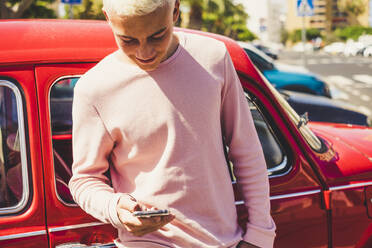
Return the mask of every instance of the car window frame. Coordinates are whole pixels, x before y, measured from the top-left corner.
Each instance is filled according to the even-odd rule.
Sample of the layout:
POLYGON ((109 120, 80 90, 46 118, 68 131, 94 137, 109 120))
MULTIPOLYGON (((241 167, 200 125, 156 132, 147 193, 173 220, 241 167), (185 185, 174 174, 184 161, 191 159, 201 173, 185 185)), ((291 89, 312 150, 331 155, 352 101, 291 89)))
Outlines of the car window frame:
POLYGON ((14 94, 16 99, 17 109, 18 130, 19 134, 20 152, 22 172, 22 198, 15 206, 0 208, 0 216, 16 214, 24 210, 28 203, 30 199, 31 195, 31 189, 30 185, 31 181, 29 178, 29 162, 27 154, 28 148, 27 150, 26 127, 26 116, 25 118, 26 111, 24 107, 24 100, 23 95, 21 90, 17 84, 13 82, 14 80, 6 78, 0 78, 0 86, 8 87, 14 94))
POLYGON ((273 128, 271 123, 264 113, 265 112, 264 107, 264 106, 252 92, 248 92, 248 90, 244 89, 243 90, 248 103, 249 105, 248 101, 255 106, 257 110, 263 119, 269 131, 273 137, 280 149, 283 154, 283 158, 281 162, 279 164, 272 168, 267 168, 269 178, 275 178, 284 176, 288 174, 292 171, 293 167, 290 162, 291 161, 290 156, 291 158, 289 151, 291 149, 286 149, 285 146, 278 137, 277 132, 274 131, 275 127, 273 128))
MULTIPOLYGON (((60 77, 53 81, 49 87, 48 94, 48 102, 49 114, 50 124, 51 142, 52 149, 54 150, 53 143, 53 135, 52 124, 51 105, 51 92, 54 85, 63 80, 75 78, 80 78, 84 75, 82 74, 79 74, 75 75, 65 75, 60 77)), ((57 177, 55 165, 54 160, 54 152, 52 156, 53 157, 53 161, 52 162, 53 166, 54 180, 54 186, 55 192, 54 192, 58 200, 64 205, 68 207, 79 207, 77 203, 71 203, 64 201, 57 191, 57 177)))

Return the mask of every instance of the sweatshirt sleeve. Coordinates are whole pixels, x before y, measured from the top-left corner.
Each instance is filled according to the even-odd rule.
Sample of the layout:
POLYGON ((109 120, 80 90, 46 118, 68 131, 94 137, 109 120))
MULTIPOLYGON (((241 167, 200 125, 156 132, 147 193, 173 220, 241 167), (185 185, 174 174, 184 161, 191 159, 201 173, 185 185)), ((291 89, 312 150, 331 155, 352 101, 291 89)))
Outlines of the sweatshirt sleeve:
POLYGON ((78 84, 74 92, 73 109, 72 113, 73 117, 73 154, 72 177, 69 183, 69 188, 76 203, 86 212, 104 223, 111 223, 114 227, 119 228, 123 227, 116 211, 116 207, 120 194, 114 192, 109 180, 104 174, 109 169, 109 157, 113 148, 114 143, 96 109, 86 96, 77 90, 78 84))
POLYGON ((275 224, 270 214, 269 183, 266 165, 261 145, 255 128, 250 110, 238 77, 230 57, 226 51, 225 60, 225 79, 222 96, 221 122, 226 144, 229 146, 228 158, 233 163, 234 173, 237 179, 237 183, 243 194, 245 204, 249 217, 247 224, 247 230, 243 238, 247 242, 263 248, 273 247, 275 235, 275 224))

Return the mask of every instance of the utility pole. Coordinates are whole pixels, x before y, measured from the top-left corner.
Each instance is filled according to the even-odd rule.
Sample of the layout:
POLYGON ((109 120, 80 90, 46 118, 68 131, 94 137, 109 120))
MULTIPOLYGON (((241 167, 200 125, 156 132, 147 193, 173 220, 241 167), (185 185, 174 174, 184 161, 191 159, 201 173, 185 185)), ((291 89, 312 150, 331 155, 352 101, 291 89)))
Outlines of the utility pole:
POLYGON ((306 49, 306 29, 305 20, 305 16, 303 16, 302 19, 302 30, 301 35, 302 39, 303 51, 302 56, 303 66, 305 67, 307 66, 306 49))
POLYGON ((301 31, 303 50, 302 56, 303 62, 303 64, 306 68, 307 63, 306 56, 306 26, 305 17, 308 16, 312 16, 313 14, 314 7, 313 2, 313 0, 297 0, 297 15, 302 17, 302 33, 301 31))

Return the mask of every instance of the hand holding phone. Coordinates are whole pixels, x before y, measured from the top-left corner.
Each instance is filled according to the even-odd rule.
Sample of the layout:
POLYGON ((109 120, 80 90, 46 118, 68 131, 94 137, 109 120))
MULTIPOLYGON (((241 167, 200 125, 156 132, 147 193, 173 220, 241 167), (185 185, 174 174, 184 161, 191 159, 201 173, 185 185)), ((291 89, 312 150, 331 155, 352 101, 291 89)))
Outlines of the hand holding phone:
POLYGON ((156 231, 173 220, 176 217, 168 211, 170 210, 158 210, 154 208, 148 209, 147 207, 140 203, 133 197, 128 194, 123 194, 119 199, 116 208, 117 214, 121 223, 122 223, 124 228, 130 233, 135 236, 142 236, 148 233, 156 231), (135 215, 149 216, 147 217, 134 216, 134 212, 139 212, 135 215))

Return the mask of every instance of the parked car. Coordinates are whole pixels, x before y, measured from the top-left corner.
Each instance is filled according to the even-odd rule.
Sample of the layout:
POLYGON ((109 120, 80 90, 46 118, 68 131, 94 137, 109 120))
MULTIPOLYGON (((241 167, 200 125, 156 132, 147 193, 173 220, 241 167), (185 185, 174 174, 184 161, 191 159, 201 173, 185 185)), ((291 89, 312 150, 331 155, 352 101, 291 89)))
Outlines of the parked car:
MULTIPOLYGON (((41 20, 0 21, 0 32, 5 35, 0 41, 0 137, 1 143, 0 158, 0 248, 13 247, 83 247, 112 247, 117 233, 111 225, 102 223, 87 214, 75 204, 66 185, 71 175, 72 152, 71 138, 71 93, 77 79, 106 55, 117 49, 111 30, 105 21, 41 20)), ((225 37, 191 30, 182 30, 209 36, 224 42, 230 54, 242 84, 247 94, 254 121, 264 152, 268 167, 268 175, 270 183, 272 215, 277 225, 277 236, 274 247, 372 247, 372 150, 372 129, 365 127, 323 123, 307 123, 304 118, 299 117, 296 113, 266 79, 256 69, 242 48, 234 41, 225 37)), ((232 182, 236 195, 236 204, 240 223, 243 227, 248 218, 236 183, 232 182)))
POLYGON ((279 56, 278 55, 278 54, 269 48, 263 45, 259 44, 253 44, 254 48, 255 47, 266 54, 268 56, 275 60, 277 60, 279 56))
POLYGON ((309 94, 325 96, 331 98, 331 95, 328 84, 318 76, 308 72, 297 70, 296 67, 288 68, 281 67, 276 65, 273 60, 266 55, 262 52, 251 45, 247 43, 239 42, 239 43, 244 49, 254 64, 263 74, 274 87, 278 89, 286 90, 290 90, 309 94))
POLYGON ((366 48, 363 53, 363 56, 366 57, 371 57, 372 55, 372 45, 371 45, 367 47, 366 48))
POLYGON ((326 53, 330 53, 331 54, 336 55, 344 53, 344 52, 346 45, 344 42, 334 42, 324 47, 323 49, 326 53))
POLYGON ((354 56, 358 55, 360 52, 364 51, 365 47, 365 45, 361 42, 356 42, 352 40, 349 40, 346 44, 344 51, 344 55, 347 57, 354 56))
POLYGON ((321 96, 317 96, 291 91, 279 90, 285 100, 286 99, 290 106, 300 115, 307 113, 310 121, 321 122, 341 123, 348 124, 366 126, 372 127, 372 121, 368 114, 362 112, 355 106, 351 104, 331 99, 321 96))

